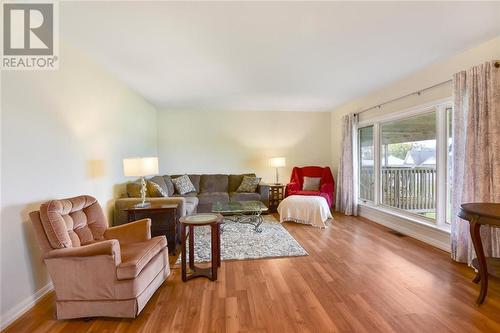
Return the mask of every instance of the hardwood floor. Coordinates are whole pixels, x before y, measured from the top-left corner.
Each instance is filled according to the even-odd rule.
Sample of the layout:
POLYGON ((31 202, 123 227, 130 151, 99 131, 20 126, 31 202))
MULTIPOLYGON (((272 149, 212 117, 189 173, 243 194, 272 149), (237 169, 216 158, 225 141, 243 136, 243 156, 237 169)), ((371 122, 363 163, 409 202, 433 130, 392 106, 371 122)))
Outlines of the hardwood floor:
POLYGON ((471 282, 474 273, 464 265, 452 262, 447 253, 407 237, 401 237, 380 226, 363 219, 337 215, 331 226, 326 231, 287 222, 286 227, 308 252, 309 257, 223 262, 216 283, 205 278, 182 283, 179 269, 174 268, 171 276, 156 293, 136 320, 103 319, 60 321, 54 320, 53 294, 49 296, 4 332, 193 332, 411 332, 500 332, 500 280, 490 278, 490 289, 485 303, 479 307, 474 306, 479 287, 471 282))

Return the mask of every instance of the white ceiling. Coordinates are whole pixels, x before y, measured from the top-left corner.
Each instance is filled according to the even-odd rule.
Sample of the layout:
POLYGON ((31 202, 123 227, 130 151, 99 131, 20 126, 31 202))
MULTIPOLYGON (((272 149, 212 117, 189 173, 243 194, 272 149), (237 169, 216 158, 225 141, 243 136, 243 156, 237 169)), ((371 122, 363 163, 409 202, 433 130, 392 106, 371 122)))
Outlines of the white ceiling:
POLYGON ((451 2, 238 2, 65 2, 60 4, 60 33, 63 41, 77 47, 159 108, 199 110, 245 110, 326 111, 401 78, 430 64, 500 35, 500 2, 475 3, 451 2))

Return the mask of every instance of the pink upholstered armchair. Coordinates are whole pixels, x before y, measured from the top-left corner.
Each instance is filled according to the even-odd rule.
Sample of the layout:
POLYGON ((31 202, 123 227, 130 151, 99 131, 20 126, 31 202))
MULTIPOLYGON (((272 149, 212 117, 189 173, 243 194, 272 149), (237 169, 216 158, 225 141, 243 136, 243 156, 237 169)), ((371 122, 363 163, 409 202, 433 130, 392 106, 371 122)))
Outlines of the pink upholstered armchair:
POLYGON ((321 196, 325 198, 330 208, 335 202, 335 182, 333 176, 329 167, 307 166, 305 167, 294 167, 291 176, 290 183, 286 185, 285 196, 296 195, 310 195, 321 196), (321 178, 320 183, 319 191, 313 191, 303 190, 303 177, 308 177, 321 178))
POLYGON ((57 319, 64 319, 87 317, 124 317, 133 318, 137 316, 157 289, 170 273, 166 238, 163 236, 151 238, 151 219, 145 219, 115 227, 109 228, 99 203, 92 196, 80 196, 72 198, 59 200, 53 200, 41 205, 40 210, 29 214, 51 278, 53 282, 56 295, 57 319))

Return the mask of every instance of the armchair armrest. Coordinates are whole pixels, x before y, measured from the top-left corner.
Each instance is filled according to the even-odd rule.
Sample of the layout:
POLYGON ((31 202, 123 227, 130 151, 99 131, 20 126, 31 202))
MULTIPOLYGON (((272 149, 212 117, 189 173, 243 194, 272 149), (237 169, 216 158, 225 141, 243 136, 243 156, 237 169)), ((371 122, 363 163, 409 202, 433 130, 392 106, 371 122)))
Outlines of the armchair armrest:
POLYGON ((102 255, 114 256, 115 264, 118 265, 121 263, 121 258, 120 245, 118 240, 113 239, 111 240, 107 240, 78 247, 55 249, 50 251, 45 255, 45 259, 63 258, 84 257, 90 257, 102 255))
POLYGON ((117 272, 117 268, 121 263, 120 243, 117 239, 101 241, 87 245, 71 248, 56 249, 48 252, 45 256, 45 261, 50 276, 53 282, 57 299, 61 301, 78 299, 84 300, 111 299, 115 297, 115 284, 117 272))
POLYGON ((321 185, 320 190, 321 193, 332 193, 333 191, 333 184, 329 183, 324 183, 326 184, 321 185))
POLYGON ((290 192, 299 191, 300 189, 300 187, 298 183, 292 182, 286 185, 285 191, 285 195, 288 196, 290 192))
POLYGON ((104 239, 117 239, 121 244, 125 244, 145 241, 151 239, 151 219, 147 218, 117 226, 108 228, 104 234, 104 239))

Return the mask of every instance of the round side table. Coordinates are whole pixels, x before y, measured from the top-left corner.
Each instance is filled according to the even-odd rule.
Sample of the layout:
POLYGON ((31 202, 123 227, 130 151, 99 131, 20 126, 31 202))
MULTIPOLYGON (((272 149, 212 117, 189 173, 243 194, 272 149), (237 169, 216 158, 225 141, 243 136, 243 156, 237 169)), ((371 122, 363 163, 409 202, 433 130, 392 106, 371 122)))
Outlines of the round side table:
POLYGON ((182 280, 185 281, 199 277, 206 277, 213 281, 217 280, 217 270, 221 263, 220 254, 220 224, 223 218, 221 214, 207 213, 200 213, 187 216, 181 217, 179 221, 181 225, 182 259, 181 258, 182 280), (196 267, 194 261, 194 227, 210 225, 211 231, 211 267, 205 268, 196 267), (187 274, 186 259, 186 227, 188 228, 189 246, 189 267, 191 271, 189 275, 187 274))
POLYGON ((467 203, 461 205, 461 209, 458 215, 461 218, 468 221, 470 225, 470 232, 474 248, 476 253, 476 257, 472 262, 472 266, 478 270, 477 276, 473 279, 473 283, 480 283, 480 293, 476 302, 477 305, 481 305, 486 298, 488 286, 488 276, 492 275, 500 278, 500 258, 486 257, 485 256, 480 233, 480 227, 483 225, 488 225, 492 227, 500 227, 500 203, 467 203))

